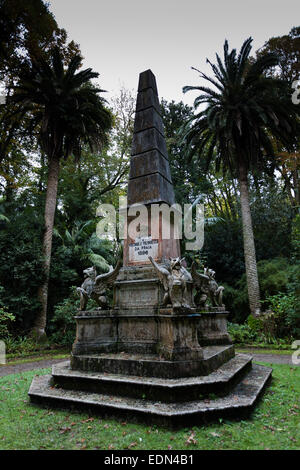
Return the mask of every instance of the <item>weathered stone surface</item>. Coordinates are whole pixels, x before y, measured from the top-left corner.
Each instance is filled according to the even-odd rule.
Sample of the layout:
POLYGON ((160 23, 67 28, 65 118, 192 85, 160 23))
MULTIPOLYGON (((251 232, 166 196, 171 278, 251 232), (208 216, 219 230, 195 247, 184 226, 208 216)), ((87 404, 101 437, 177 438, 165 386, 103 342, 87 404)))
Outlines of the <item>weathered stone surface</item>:
MULTIPOLYGON (((146 221, 139 221, 142 226, 148 226, 148 230, 145 236, 150 237, 153 243, 153 249, 150 254, 155 260, 160 261, 164 258, 181 256, 178 240, 172 236, 165 240, 161 238, 163 221, 161 215, 157 217, 157 236, 152 236, 153 229, 149 226, 150 218, 150 205, 164 203, 171 206, 175 203, 174 193, 168 160, 168 156, 158 98, 155 78, 152 71, 148 70, 140 74, 131 154, 130 175, 127 198, 128 208, 140 204, 147 205, 148 213, 143 215, 146 221)), ((133 247, 141 237, 136 235, 133 240, 126 237, 124 245, 124 266, 135 264, 149 264, 148 257, 139 256, 135 257, 136 251, 133 247)), ((175 229, 173 221, 169 220, 168 226, 173 234, 175 229)), ((128 218, 129 223, 136 217, 128 218)))
POLYGON ((149 265, 141 266, 135 266, 137 265, 123 267, 120 271, 117 279, 116 282, 117 283, 124 281, 141 281, 149 279, 153 280, 154 279, 158 281, 158 279, 154 269, 150 263, 149 265))
POLYGON ((139 74, 138 92, 140 92, 146 90, 151 87, 156 94, 158 93, 157 89, 156 80, 153 72, 149 69, 139 74))
POLYGON ((164 202, 170 205, 174 204, 175 202, 172 184, 159 173, 153 173, 153 174, 142 176, 141 177, 129 180, 128 185, 128 204, 130 205, 138 203, 145 204, 157 203, 164 202))
POLYGON ((226 346, 212 346, 203 348, 203 358, 199 360, 179 358, 175 360, 167 360, 157 355, 138 354, 122 352, 111 354, 102 353, 82 355, 71 355, 71 368, 79 370, 129 375, 136 375, 146 377, 161 377, 166 378, 193 377, 207 375, 229 360, 234 356, 234 349, 232 345, 226 346))
POLYGON ((73 354, 85 354, 91 352, 116 352, 116 345, 118 337, 118 323, 111 310, 103 311, 100 312, 96 310, 91 312, 83 312, 79 315, 75 316, 77 326, 76 331, 76 338, 72 347, 73 354))
POLYGON ((116 311, 112 311, 114 315, 101 315, 97 316, 96 311, 93 316, 76 316, 77 330, 76 338, 71 351, 76 355, 80 354, 117 352, 122 351, 127 352, 135 352, 141 354, 155 353, 157 348, 158 327, 154 312, 149 309, 146 312, 139 309, 128 315, 126 310, 122 311, 117 316, 116 311))
POLYGON ((199 315, 198 326, 197 333, 198 331, 198 339, 201 346, 228 344, 232 344, 232 341, 228 333, 227 328, 227 320, 228 312, 208 312, 199 315))
POLYGON ((153 127, 148 129, 148 128, 141 131, 133 135, 133 140, 132 144, 131 155, 134 156, 141 153, 153 150, 157 150, 168 160, 168 156, 165 139, 162 135, 156 128, 153 127))
POLYGON ((140 111, 136 113, 134 127, 134 134, 144 130, 152 128, 156 128, 159 133, 164 137, 164 130, 162 120, 160 114, 156 111, 154 107, 150 107, 140 111))
POLYGON ((128 205, 139 203, 146 204, 165 202, 171 205, 175 202, 169 167, 167 149, 164 134, 162 119, 160 114, 159 103, 155 78, 152 71, 148 70, 140 74, 134 129, 131 154, 132 155, 130 173, 130 179, 128 187, 128 205))
POLYGON ((186 315, 163 315, 159 314, 158 319, 158 344, 157 348, 159 355, 166 359, 175 361, 182 360, 189 360, 198 361, 203 359, 203 351, 198 342, 197 333, 197 321, 191 321, 190 317, 186 315))
POLYGON ((157 150, 153 150, 148 152, 131 157, 130 172, 129 178, 134 179, 143 176, 155 173, 158 173, 166 179, 169 183, 173 183, 172 182, 168 160, 157 150))
POLYGON ((119 395, 108 395, 90 392, 84 392, 75 390, 61 389, 52 386, 52 377, 48 375, 38 376, 34 378, 29 391, 30 402, 47 405, 63 407, 67 406, 92 410, 104 416, 114 416, 129 419, 138 419, 148 423, 152 422, 170 426, 179 426, 188 425, 222 417, 243 417, 249 415, 268 382, 271 376, 272 369, 263 366, 255 365, 247 375, 228 395, 211 400, 189 400, 185 402, 171 402, 152 401, 147 399, 123 397, 119 395))
POLYGON ((143 93, 138 93, 137 97, 136 108, 136 112, 152 107, 161 115, 161 111, 158 97, 157 95, 152 88, 148 88, 148 89, 142 92, 143 93))
POLYGON ((163 295, 162 289, 159 283, 158 279, 146 279, 143 281, 121 281, 117 284, 116 293, 116 305, 121 309, 125 308, 130 309, 138 307, 145 307, 146 309, 150 307, 157 307, 161 304, 163 295))
MULTIPOLYGON (((73 355, 115 352, 157 354, 165 359, 177 361, 188 360, 198 361, 204 357, 198 341, 197 332, 201 315, 197 315, 195 309, 191 309, 187 315, 184 308, 178 309, 170 308, 158 308, 157 302, 161 287, 156 280, 149 280, 143 282, 135 281, 120 281, 118 290, 119 302, 119 308, 102 311, 78 312, 75 318, 77 323, 76 338, 72 349, 73 355), (144 284, 148 284, 149 296, 143 297, 141 289, 145 289, 147 295, 147 288, 144 284), (142 302, 138 302, 139 298, 145 301, 144 307, 142 302)), ((224 341, 219 340, 219 344, 229 344, 224 341)))
POLYGON ((154 377, 148 377, 134 376, 86 371, 72 370, 69 361, 53 366, 52 371, 52 375, 55 386, 61 387, 71 390, 79 390, 89 392, 95 392, 114 395, 118 389, 118 395, 133 398, 140 398, 144 396, 149 400, 158 400, 166 402, 183 402, 189 400, 197 400, 201 396, 204 398, 212 393, 223 396, 230 392, 237 382, 241 380, 251 368, 252 357, 244 354, 238 354, 209 375, 176 379, 165 379, 154 377))

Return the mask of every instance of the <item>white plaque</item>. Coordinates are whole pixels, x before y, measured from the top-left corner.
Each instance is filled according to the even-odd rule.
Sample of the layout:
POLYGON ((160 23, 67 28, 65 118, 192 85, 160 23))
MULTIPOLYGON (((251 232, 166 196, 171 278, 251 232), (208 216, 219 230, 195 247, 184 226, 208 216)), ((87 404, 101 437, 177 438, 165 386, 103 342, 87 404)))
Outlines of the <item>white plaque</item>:
POLYGON ((149 256, 151 256, 155 259, 158 255, 158 240, 154 240, 150 237, 140 237, 135 239, 134 243, 129 244, 129 262, 140 262, 149 261, 149 256))

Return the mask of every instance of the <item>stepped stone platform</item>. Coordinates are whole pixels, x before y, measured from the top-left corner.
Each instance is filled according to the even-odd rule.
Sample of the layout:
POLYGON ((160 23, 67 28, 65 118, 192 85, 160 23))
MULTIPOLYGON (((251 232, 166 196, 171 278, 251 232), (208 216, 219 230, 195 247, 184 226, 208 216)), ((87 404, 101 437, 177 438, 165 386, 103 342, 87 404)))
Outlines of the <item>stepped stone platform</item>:
POLYGON ((234 347, 231 345, 213 346, 203 348, 203 358, 199 360, 180 360, 174 361, 164 360, 156 355, 121 353, 117 353, 71 356, 71 363, 72 369, 77 369, 85 371, 93 371, 132 375, 137 375, 146 377, 173 378, 206 375, 220 366, 227 360, 234 356, 234 347))
POLYGON ((34 403, 61 407, 78 408, 111 417, 134 418, 146 423, 157 423, 169 426, 181 426, 187 424, 196 424, 220 417, 247 417, 252 410, 271 376, 272 369, 258 365, 251 366, 251 357, 239 354, 210 375, 201 377, 174 379, 162 379, 87 372, 72 371, 68 363, 53 367, 53 375, 35 377, 29 391, 30 400, 34 403))
POLYGON ((203 376, 174 379, 164 379, 155 377, 131 376, 107 373, 98 373, 87 371, 71 370, 69 361, 54 367, 53 365, 52 374, 55 384, 62 388, 105 393, 113 393, 117 389, 119 395, 139 398, 144 396, 148 399, 162 400, 167 402, 178 401, 185 401, 188 395, 189 400, 199 398, 199 396, 211 393, 223 395, 242 377, 251 369, 251 357, 246 355, 241 354, 236 356, 208 376, 203 376))

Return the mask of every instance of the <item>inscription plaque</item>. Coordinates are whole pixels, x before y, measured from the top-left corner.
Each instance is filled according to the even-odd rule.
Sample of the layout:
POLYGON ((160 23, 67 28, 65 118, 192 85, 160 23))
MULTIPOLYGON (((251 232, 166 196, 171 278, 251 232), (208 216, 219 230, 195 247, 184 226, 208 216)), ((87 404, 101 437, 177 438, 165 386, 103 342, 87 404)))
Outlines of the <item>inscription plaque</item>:
POLYGON ((158 240, 154 240, 150 237, 137 237, 134 243, 129 244, 129 262, 149 262, 149 256, 152 256, 155 260, 158 256, 158 240))

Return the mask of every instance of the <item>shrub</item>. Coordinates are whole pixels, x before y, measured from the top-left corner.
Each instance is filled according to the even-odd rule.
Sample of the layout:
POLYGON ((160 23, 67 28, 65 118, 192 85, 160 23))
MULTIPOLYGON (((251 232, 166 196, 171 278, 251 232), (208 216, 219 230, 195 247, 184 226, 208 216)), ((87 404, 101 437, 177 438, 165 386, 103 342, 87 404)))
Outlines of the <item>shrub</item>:
MULTIPOLYGON (((282 258, 275 258, 271 260, 264 260, 257 263, 258 272, 261 294, 261 298, 263 302, 268 298, 281 292, 285 295, 291 292, 295 293, 296 288, 299 284, 299 265, 291 265, 288 259, 282 258)), ((241 323, 246 320, 250 313, 249 308, 247 287, 245 274, 243 274, 240 279, 236 282, 234 286, 228 286, 223 284, 225 288, 224 293, 224 302, 226 306, 231 313, 231 318, 234 322, 241 323)), ((264 304, 268 309, 268 304, 264 304)))
MULTIPOLYGON (((70 290, 70 295, 65 299, 61 302, 55 306, 54 313, 49 325, 50 341, 56 344, 67 346, 71 346, 74 341, 76 332, 76 323, 74 317, 76 313, 80 306, 80 297, 76 291, 76 287, 72 286, 70 290)), ((95 301, 90 299, 88 303, 87 308, 97 308, 98 306, 95 301)))
POLYGON ((276 330, 275 334, 280 337, 285 335, 294 336, 300 336, 300 320, 299 303, 296 297, 293 293, 286 294, 280 293, 275 295, 267 297, 265 302, 271 310, 270 316, 272 316, 276 326, 276 330))
POLYGON ((228 331, 234 343, 243 344, 248 344, 253 342, 256 338, 257 334, 253 331, 251 329, 246 323, 242 325, 228 322, 228 331))
POLYGON ((0 339, 3 340, 7 340, 10 336, 9 328, 9 324, 15 320, 15 318, 12 314, 7 312, 5 308, 1 307, 0 308, 0 339))
POLYGON ((49 325, 50 337, 51 341, 58 344, 70 346, 73 342, 75 338, 76 326, 74 316, 76 312, 79 308, 79 297, 76 291, 76 287, 73 286, 70 290, 70 296, 55 306, 54 313, 49 325))
POLYGON ((47 349, 47 345, 45 345, 37 344, 32 338, 22 337, 13 337, 11 336, 6 339, 6 349, 7 353, 20 356, 25 356, 29 353, 42 350, 47 349))
POLYGON ((285 349, 290 346, 291 342, 289 338, 283 339, 277 338, 270 333, 267 328, 266 325, 262 319, 260 319, 261 325, 261 330, 258 330, 258 323, 254 329, 247 323, 240 325, 241 324, 228 323, 228 331, 232 339, 235 344, 251 346, 258 347, 270 347, 278 349, 285 349))

